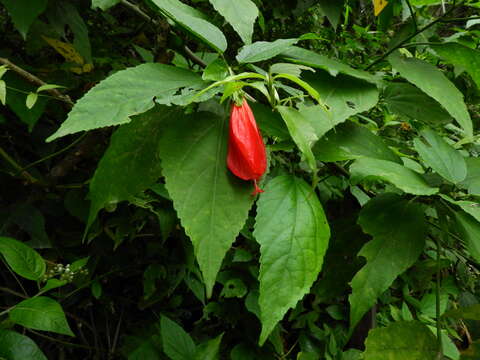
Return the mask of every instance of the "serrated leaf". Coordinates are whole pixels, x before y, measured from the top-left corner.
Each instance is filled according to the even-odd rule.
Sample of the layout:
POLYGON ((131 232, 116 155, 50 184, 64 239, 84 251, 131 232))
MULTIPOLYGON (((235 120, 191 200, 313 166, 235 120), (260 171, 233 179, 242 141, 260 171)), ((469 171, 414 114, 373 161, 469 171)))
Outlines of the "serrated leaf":
POLYGON ((62 308, 58 302, 50 298, 42 296, 38 296, 19 302, 9 313, 9 317, 12 322, 31 329, 47 331, 53 332, 70 336, 74 336, 74 335, 69 326, 62 308))
POLYGON ((195 358, 196 347, 192 339, 188 333, 183 330, 183 328, 176 323, 165 316, 162 316, 160 321, 161 325, 161 334, 163 349, 164 353, 172 360, 191 360, 195 358))
POLYGON ((27 35, 27 34, 30 27, 37 17, 42 13, 43 13, 47 6, 49 0, 37 0, 32 2, 31 0, 0 0, 0 4, 2 2, 11 17, 16 28, 20 33, 25 40, 27 35))
POLYGON ((28 337, 12 331, 4 329, 0 329, 0 358, 10 360, 47 360, 46 356, 43 353, 38 347, 35 342, 28 337))
POLYGON ((407 322, 401 321, 392 323, 386 327, 377 328, 370 331, 365 343, 366 349, 363 355, 363 360, 433 360, 437 359, 437 342, 436 338, 427 326, 417 321, 407 322))
POLYGON ((361 211, 358 222, 365 233, 370 235, 374 238, 364 245, 358 255, 366 258, 366 264, 354 277, 351 282, 352 294, 348 297, 351 308, 350 315, 350 329, 353 330, 366 312, 374 305, 377 299, 393 282, 396 278, 414 264, 424 249, 426 235, 428 229, 424 214, 423 208, 414 202, 405 200, 399 195, 387 193, 378 196, 369 201, 361 211))
POLYGON ((67 119, 56 132, 45 141, 49 142, 63 136, 81 131, 116 125, 124 124, 131 121, 131 116, 140 114, 154 107, 154 97, 161 98, 172 96, 180 89, 184 87, 199 87, 204 84, 203 80, 196 74, 191 71, 164 64, 152 64, 148 63, 124 70, 118 72, 104 80, 94 87, 77 102, 67 119))
POLYGON ((209 0, 214 7, 232 26, 239 35, 245 44, 250 44, 253 32, 255 21, 258 15, 258 9, 254 2, 250 0, 237 0, 233 1, 217 0, 209 0))
POLYGON ((5 259, 7 263, 15 273, 27 279, 36 281, 41 279, 45 272, 46 266, 45 262, 41 256, 33 249, 21 242, 11 238, 5 237, 0 237, 0 253, 5 259))
POLYGON ((196 15, 196 10, 188 6, 177 0, 152 0, 152 3, 156 5, 161 11, 161 12, 181 26, 183 28, 217 51, 223 53, 227 48, 227 42, 222 32, 215 26, 208 21, 196 15))
POLYGON ((259 279, 260 283, 260 291, 259 304, 261 311, 262 330, 259 343, 263 344, 276 325, 290 308, 294 307, 299 300, 307 293, 320 272, 330 236, 330 230, 322 207, 315 193, 309 185, 303 180, 293 176, 279 176, 270 181, 265 188, 265 192, 259 198, 254 236, 261 246, 260 271, 259 279))
POLYGON ((422 160, 430 167, 440 175, 450 182, 457 183, 465 179, 467 172, 467 166, 464 158, 460 153, 452 147, 441 137, 437 133, 430 129, 425 129, 420 132, 420 134, 426 142, 426 144, 418 138, 414 138, 414 145, 415 149, 419 154, 422 160))
POLYGON ((208 297, 210 297, 215 280, 225 254, 244 225, 253 200, 251 193, 253 189, 252 183, 240 180, 229 172, 226 165, 228 130, 227 119, 220 118, 212 113, 203 112, 173 119, 168 125, 160 141, 159 152, 162 161, 163 173, 166 179, 166 187, 183 226, 193 244, 196 257, 203 275, 208 297))
POLYGON ((353 165, 350 168, 351 177, 354 184, 364 180, 377 179, 390 183, 407 193, 418 195, 432 195, 437 193, 439 189, 429 186, 421 175, 414 171, 406 167, 394 162, 369 158, 362 158, 355 161, 353 165))
POLYGON ((252 63, 267 60, 272 58, 280 54, 286 50, 290 46, 297 43, 300 40, 297 38, 290 39, 278 39, 272 42, 260 41, 253 43, 253 44, 242 47, 240 51, 236 57, 237 61, 241 63, 252 63))
POLYGON ((89 198, 91 202, 86 231, 87 232, 100 210, 106 206, 130 199, 151 186, 157 181, 161 174, 160 160, 157 151, 161 128, 166 120, 181 115, 181 109, 158 106, 148 112, 138 116, 130 123, 122 126, 112 136, 110 145, 98 165, 90 184, 89 198))
POLYGON ((121 0, 92 0, 92 9, 99 8, 102 10, 106 10, 115 5, 121 2, 121 0))
POLYGON ((394 69, 400 73, 400 75, 440 103, 460 125, 464 129, 466 136, 471 137, 473 134, 473 127, 471 119, 464 101, 463 95, 438 68, 424 61, 414 58, 407 58, 400 56, 397 51, 388 57, 388 59, 394 69))

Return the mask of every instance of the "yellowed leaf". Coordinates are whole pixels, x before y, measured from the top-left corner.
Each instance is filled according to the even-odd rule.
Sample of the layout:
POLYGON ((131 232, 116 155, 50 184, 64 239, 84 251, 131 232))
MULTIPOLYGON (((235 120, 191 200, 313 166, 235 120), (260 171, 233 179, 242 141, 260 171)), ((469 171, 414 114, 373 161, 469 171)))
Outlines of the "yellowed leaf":
POLYGON ((59 40, 42 36, 42 38, 69 62, 72 62, 81 65, 83 65, 85 62, 83 58, 73 46, 73 45, 59 40))
POLYGON ((373 0, 374 8, 374 15, 377 16, 378 16, 387 5, 388 3, 388 1, 384 0, 373 0))

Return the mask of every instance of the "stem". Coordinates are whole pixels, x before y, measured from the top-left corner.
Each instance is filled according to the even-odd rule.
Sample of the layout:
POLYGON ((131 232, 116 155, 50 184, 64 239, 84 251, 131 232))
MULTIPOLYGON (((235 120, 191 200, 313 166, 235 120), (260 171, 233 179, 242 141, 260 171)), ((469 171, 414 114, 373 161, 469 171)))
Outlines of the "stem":
POLYGON ((22 167, 2 148, 0 146, 0 156, 2 157, 16 170, 27 180, 32 183, 37 183, 40 181, 34 177, 29 173, 27 171, 23 171, 22 167))
POLYGON ((415 31, 419 30, 418 29, 418 26, 416 18, 416 15, 410 2, 410 0, 405 0, 409 9, 414 26, 415 31))
POLYGON ((436 318, 437 337, 438 345, 438 350, 437 359, 439 360, 443 359, 443 345, 441 329, 440 312, 441 312, 440 305, 441 307, 440 299, 441 301, 440 294, 441 283, 440 274, 441 269, 440 264, 440 259, 441 247, 439 239, 437 237, 435 238, 437 255, 436 260, 436 318))

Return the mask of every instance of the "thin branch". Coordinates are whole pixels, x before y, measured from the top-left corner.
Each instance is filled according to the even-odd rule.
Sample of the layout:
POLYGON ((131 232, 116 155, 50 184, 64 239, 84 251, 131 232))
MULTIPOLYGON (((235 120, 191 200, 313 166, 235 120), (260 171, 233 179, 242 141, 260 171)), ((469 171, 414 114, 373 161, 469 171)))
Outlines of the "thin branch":
POLYGON ((32 183, 40 183, 40 181, 34 177, 28 172, 23 170, 21 166, 1 147, 0 148, 0 157, 4 158, 11 166, 29 182, 32 183))

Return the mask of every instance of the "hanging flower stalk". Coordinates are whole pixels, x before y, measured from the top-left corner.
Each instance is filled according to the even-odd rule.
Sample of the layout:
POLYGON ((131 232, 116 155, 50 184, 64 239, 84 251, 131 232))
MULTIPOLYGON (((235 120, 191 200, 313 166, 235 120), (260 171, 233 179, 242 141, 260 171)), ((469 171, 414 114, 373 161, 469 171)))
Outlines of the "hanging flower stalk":
POLYGON ((227 165, 231 172, 238 177, 244 180, 253 180, 255 185, 253 196, 264 191, 258 187, 257 182, 266 171, 266 152, 262 137, 257 125, 252 111, 245 99, 241 99, 241 105, 238 105, 234 102, 232 106, 230 121, 227 165))

